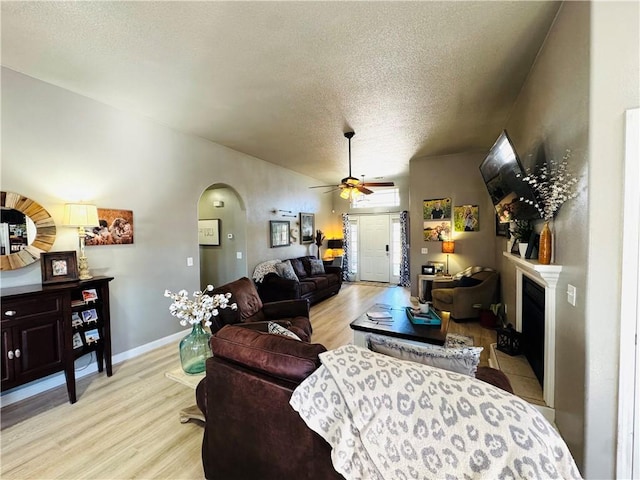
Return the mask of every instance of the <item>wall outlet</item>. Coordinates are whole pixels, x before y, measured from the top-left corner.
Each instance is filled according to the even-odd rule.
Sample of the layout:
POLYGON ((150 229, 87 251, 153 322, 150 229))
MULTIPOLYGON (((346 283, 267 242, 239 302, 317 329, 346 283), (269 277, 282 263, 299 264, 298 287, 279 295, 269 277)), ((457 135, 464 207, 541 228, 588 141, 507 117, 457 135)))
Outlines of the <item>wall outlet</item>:
POLYGON ((194 262, 193 264, 193 257, 187 257, 186 262, 187 266, 189 267, 193 266, 194 262))
POLYGON ((242 253, 243 252, 239 251, 237 253, 236 251, 236 255, 237 259, 242 259, 242 253))
POLYGON ((428 254, 428 248, 421 248, 421 254, 428 254))

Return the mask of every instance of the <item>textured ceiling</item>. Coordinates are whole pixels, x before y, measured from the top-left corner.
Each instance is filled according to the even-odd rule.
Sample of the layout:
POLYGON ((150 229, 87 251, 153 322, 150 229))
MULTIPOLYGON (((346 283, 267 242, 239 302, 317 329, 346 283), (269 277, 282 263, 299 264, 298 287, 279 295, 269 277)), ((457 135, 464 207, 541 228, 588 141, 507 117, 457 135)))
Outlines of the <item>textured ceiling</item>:
POLYGON ((104 2, 2 2, 2 65, 127 111, 136 112, 178 130, 190 133, 332 184, 348 174, 348 144, 342 133, 352 128, 357 133, 352 142, 353 175, 393 179, 407 175, 410 158, 488 149, 498 136, 559 7, 559 2, 104 2))

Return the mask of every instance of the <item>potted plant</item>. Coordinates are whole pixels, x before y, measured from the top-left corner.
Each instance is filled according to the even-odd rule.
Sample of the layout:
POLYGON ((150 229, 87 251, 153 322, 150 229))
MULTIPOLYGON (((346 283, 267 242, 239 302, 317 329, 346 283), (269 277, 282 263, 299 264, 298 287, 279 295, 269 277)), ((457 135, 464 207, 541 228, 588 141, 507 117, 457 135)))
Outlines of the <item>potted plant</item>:
POLYGON ((512 224, 513 228, 509 230, 510 233, 518 243, 519 252, 521 257, 524 258, 528 246, 528 242, 533 232, 533 229, 529 220, 515 220, 512 224))

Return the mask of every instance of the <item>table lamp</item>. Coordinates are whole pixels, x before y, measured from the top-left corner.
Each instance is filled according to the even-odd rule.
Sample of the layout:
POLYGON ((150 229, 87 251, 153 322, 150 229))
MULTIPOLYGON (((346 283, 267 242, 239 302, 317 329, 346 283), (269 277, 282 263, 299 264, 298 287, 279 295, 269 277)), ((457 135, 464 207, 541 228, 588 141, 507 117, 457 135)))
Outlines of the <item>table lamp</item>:
POLYGON ((336 252, 336 250, 342 250, 343 246, 343 240, 341 239, 331 239, 327 241, 327 249, 331 252, 327 255, 331 258, 337 257, 338 255, 343 252, 336 252))
POLYGON ((443 241, 442 244, 442 253, 446 253, 447 254, 446 275, 449 275, 449 254, 451 254, 455 253, 455 242, 453 241, 443 241))
POLYGON ((99 220, 96 206, 88 204, 65 204, 64 213, 62 224, 66 226, 78 227, 78 231, 80 250, 80 256, 78 260, 78 271, 80 280, 87 280, 92 278, 89 272, 88 262, 85 253, 85 227, 92 227, 99 226, 99 220))

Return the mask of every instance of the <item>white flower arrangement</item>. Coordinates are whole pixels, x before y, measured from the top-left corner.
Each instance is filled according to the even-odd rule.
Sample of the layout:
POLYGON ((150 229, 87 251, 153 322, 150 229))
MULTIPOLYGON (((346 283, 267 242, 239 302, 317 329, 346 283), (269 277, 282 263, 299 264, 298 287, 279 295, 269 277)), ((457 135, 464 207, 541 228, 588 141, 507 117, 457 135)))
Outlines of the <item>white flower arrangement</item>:
MULTIPOLYGON (((551 159, 548 163, 540 167, 536 173, 528 171, 526 176, 521 179, 533 187, 539 202, 534 201, 520 197, 520 200, 535 207, 538 211, 542 219, 546 221, 552 220, 557 211, 567 200, 575 198, 578 193, 574 191, 574 187, 577 183, 578 179, 567 171, 568 160, 571 154, 571 150, 567 150, 561 162, 557 162, 551 159)), ((516 176, 521 177, 520 173, 516 176)))
POLYGON ((211 325, 210 318, 219 314, 219 309, 231 308, 233 310, 237 309, 236 303, 229 304, 231 293, 211 295, 206 293, 213 291, 214 287, 208 284, 204 290, 193 292, 193 299, 190 299, 186 290, 182 290, 177 293, 173 293, 165 289, 164 296, 172 299, 173 301, 169 308, 171 314, 179 319, 179 323, 183 326, 199 323, 207 327, 211 325))

